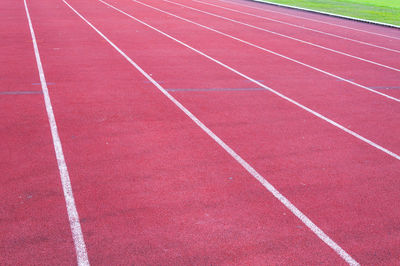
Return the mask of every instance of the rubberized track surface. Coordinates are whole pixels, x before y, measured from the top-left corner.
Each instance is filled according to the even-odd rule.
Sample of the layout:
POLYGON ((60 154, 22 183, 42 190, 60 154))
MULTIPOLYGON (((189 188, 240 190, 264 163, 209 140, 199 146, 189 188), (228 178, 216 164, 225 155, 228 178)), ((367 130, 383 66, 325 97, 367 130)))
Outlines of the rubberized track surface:
POLYGON ((400 255, 400 180, 400 34, 398 30, 245 1, 111 0, 25 1, 3 0, 0 4, 1 53, 0 58, 0 134, 1 138, 0 163, 2 203, 0 207, 0 265, 60 265, 191 264, 210 265, 221 264, 254 265, 277 264, 398 264, 400 255))

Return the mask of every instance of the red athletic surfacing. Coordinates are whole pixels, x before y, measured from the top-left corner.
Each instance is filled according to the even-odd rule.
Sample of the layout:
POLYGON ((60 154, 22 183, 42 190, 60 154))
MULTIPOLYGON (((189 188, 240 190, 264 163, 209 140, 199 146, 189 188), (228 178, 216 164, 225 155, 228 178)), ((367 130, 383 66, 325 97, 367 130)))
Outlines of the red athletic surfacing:
MULTIPOLYGON (((339 264, 345 262, 310 231, 249 174, 70 9, 62 1, 28 1, 57 122, 90 260, 94 264, 339 264)), ((395 204, 399 199, 399 161, 266 91, 258 90, 254 84, 177 43, 94 0, 84 2, 75 0, 68 2, 102 32, 270 182, 360 264, 395 264, 398 258, 399 233, 396 224, 400 214, 395 204)), ((2 228, 15 228, 12 234, 2 234, 1 259, 8 264, 69 264, 76 260, 49 131, 41 95, 25 94, 21 95, 0 95, 0 99, 15 133, 4 129, 2 136, 9 148, 2 149, 1 156, 9 160, 2 170, 8 178, 3 193, 9 199, 4 210, 10 218, 2 221, 2 228), (35 203, 38 208, 29 220, 17 202, 23 191, 31 192, 36 184, 43 190, 57 191, 52 197, 45 193, 35 203), (41 130, 46 149, 38 149, 38 138, 29 132, 37 127, 41 130), (36 182, 43 172, 51 179, 43 183, 36 182), (24 121, 23 113, 40 115, 24 121), (43 160, 37 163, 31 153, 38 153, 43 160), (37 241, 30 240, 31 232, 37 232, 37 241), (24 182, 16 181, 21 169, 24 182), (58 234, 50 234, 47 227, 58 234)), ((396 153, 400 152, 399 104, 334 79, 131 1, 122 0, 109 3, 309 107, 363 136, 396 153)), ((372 87, 395 87, 399 75, 381 69, 377 77, 375 68, 287 40, 279 39, 161 1, 146 1, 145 3, 249 41, 297 58, 372 87)), ((8 78, 2 79, 5 91, 39 82, 23 6, 10 1, 3 3, 11 14, 18 14, 12 23, 23 21, 18 39, 4 39, 5 47, 21 47, 16 54, 3 59, 30 74, 20 78, 6 67, 1 68, 8 78)), ((395 56, 365 47, 360 53, 373 57, 379 52, 384 62, 399 62, 395 56)), ((353 52, 351 43, 344 46, 332 39, 337 48, 353 52)), ((382 33, 385 28, 353 25, 382 33)), ((390 47, 400 49, 399 41, 390 40, 390 47)), ((180 2, 201 9, 198 2, 180 2)), ((398 90, 392 88, 388 93, 398 98, 398 90)), ((369 40, 381 45, 381 37, 369 40)), ((398 33, 388 28, 387 35, 398 33)), ((234 16, 225 10, 223 16, 234 16)), ((249 23, 265 23, 252 19, 249 23)), ((239 6, 225 3, 234 9, 239 6)))

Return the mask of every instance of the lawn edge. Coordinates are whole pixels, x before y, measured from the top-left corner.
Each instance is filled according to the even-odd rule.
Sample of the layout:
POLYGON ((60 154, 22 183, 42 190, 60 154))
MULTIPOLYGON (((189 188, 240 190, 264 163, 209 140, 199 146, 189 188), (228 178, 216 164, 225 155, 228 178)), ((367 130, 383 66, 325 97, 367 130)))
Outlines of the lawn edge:
POLYGON ((400 29, 400 25, 396 25, 388 23, 381 22, 369 20, 353 17, 338 14, 311 9, 300 7, 289 5, 272 2, 263 0, 247 0, 245 1, 249 1, 261 3, 278 6, 287 8, 300 10, 308 12, 326 15, 355 21, 360 22, 362 22, 376 25, 388 27, 400 29))

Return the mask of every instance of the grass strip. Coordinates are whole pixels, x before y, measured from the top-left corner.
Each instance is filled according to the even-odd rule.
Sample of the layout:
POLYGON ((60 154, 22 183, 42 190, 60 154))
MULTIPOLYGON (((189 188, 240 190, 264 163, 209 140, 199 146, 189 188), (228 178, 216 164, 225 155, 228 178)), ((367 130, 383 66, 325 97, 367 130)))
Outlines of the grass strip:
POLYGON ((400 26, 400 0, 268 0, 266 1, 282 4, 299 7, 342 15, 357 18, 392 24, 400 26))

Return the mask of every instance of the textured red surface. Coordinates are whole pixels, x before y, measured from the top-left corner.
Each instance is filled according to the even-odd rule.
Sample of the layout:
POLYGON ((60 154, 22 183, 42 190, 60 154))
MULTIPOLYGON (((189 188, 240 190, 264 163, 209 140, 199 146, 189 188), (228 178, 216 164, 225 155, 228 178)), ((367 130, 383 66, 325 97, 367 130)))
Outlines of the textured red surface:
POLYGON ((51 136, 44 105, 28 26, 22 1, 1 1, 0 6, 1 11, 0 22, 1 45, 0 62, 0 176, 1 183, 0 188, 1 201, 0 208, 0 265, 30 265, 51 264, 55 265, 60 263, 71 264, 75 263, 76 258, 58 172, 51 136))
MULTIPOLYGON (((75 198, 90 262, 94 265, 155 264, 297 264, 345 264, 343 260, 315 235, 93 30, 61 1, 29 0, 29 6, 75 198)), ((339 245, 361 264, 398 264, 400 239, 399 218, 400 162, 395 159, 265 90, 255 90, 258 86, 177 43, 94 0, 85 1, 71 0, 70 4, 82 14, 250 164, 339 245)), ((73 264, 76 259, 42 94, 0 95, 1 113, 1 192, 3 200, 0 210, 0 264, 73 264)), ((396 153, 400 154, 400 110, 399 103, 315 71, 128 0, 109 1, 115 6, 278 91, 396 153)), ((145 1, 148 4, 240 38, 370 87, 399 86, 399 73, 255 30, 161 1, 145 1)), ((35 59, 23 4, 8 0, 1 2, 7 15, 0 17, 2 53, 0 59, 0 91, 40 91, 35 59)), ((189 1, 180 3, 289 35, 395 67, 400 67, 399 54, 336 39, 189 1)), ((381 37, 369 38, 367 33, 356 32, 240 6, 233 3, 213 2, 230 8, 269 16, 400 50, 400 41, 381 37)), ((399 37, 399 31, 242 1, 234 2, 251 6, 297 14, 399 37)), ((381 91, 399 98, 399 89, 381 91)))

